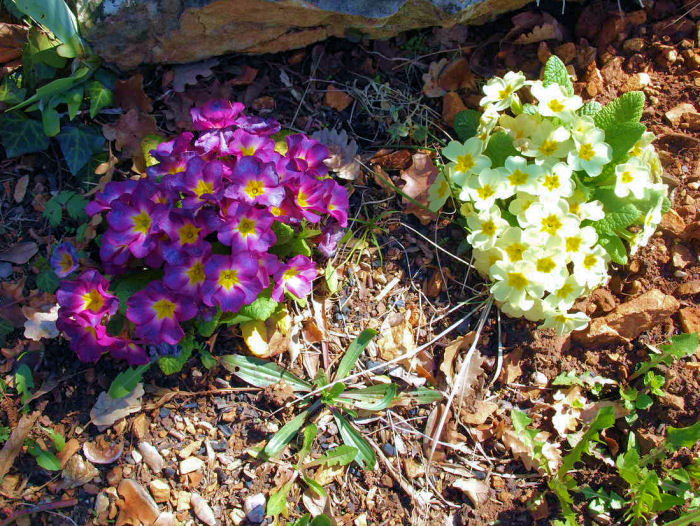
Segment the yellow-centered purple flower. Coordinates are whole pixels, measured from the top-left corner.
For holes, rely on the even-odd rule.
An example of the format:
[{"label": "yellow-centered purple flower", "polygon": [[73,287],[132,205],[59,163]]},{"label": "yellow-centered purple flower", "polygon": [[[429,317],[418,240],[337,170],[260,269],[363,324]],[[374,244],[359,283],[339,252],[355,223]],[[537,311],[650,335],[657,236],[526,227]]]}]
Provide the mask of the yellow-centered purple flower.
[{"label": "yellow-centered purple flower", "polygon": [[67,276],[77,269],[79,265],[77,254],[74,247],[71,243],[65,242],[56,247],[50,259],[51,266],[55,273],[59,278],[63,278]]}]

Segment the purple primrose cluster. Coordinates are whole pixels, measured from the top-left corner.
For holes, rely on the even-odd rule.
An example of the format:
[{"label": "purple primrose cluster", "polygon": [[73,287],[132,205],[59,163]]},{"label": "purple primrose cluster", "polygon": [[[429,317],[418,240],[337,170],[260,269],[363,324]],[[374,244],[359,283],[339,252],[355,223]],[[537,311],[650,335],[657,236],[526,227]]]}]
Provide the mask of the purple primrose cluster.
[{"label": "purple primrose cluster", "polygon": [[[185,336],[182,323],[197,317],[210,321],[218,310],[235,313],[268,289],[273,300],[282,301],[286,292],[302,299],[309,294],[318,271],[313,259],[301,254],[281,258],[269,251],[277,244],[280,225],[297,232],[311,223],[321,229],[314,239],[318,251],[327,257],[333,254],[347,224],[348,196],[346,189],[330,178],[324,160],[330,156],[326,146],[302,134],[287,135],[284,155],[272,136],[281,130],[278,122],[244,114],[241,102],[213,101],[192,110],[192,119],[197,135],[188,131],[150,151],[158,163],[148,168],[146,178],[108,183],[87,206],[89,216],[105,212],[107,227],[101,239],[100,256],[106,275],[114,276],[145,269],[162,269],[162,276],[128,298],[126,309],[127,326],[117,335],[107,334],[107,323],[119,312],[119,300],[110,290],[110,281],[94,269],[85,270],[74,280],[63,280],[56,295],[60,306],[58,325],[82,361],[95,362],[106,352],[133,365],[149,363],[149,349],[176,344]],[[59,277],[66,277],[77,269],[77,256],[71,244],[61,244],[54,253],[51,262]]]}]

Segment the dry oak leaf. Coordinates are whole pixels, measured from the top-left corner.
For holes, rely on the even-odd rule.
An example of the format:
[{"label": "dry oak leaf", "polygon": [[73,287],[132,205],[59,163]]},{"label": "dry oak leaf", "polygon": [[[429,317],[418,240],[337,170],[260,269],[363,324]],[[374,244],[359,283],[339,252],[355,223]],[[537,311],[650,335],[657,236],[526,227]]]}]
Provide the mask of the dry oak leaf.
[{"label": "dry oak leaf", "polygon": [[500,407],[494,402],[483,400],[479,400],[471,407],[462,407],[461,419],[464,423],[472,425],[483,425],[489,417]]},{"label": "dry oak leaf", "polygon": [[27,29],[23,26],[12,24],[0,23],[0,63],[5,63],[18,58],[22,55],[22,49],[27,39]]},{"label": "dry oak leaf", "polygon": [[324,96],[324,104],[340,112],[346,109],[354,100],[350,95],[332,85],[330,85]]},{"label": "dry oak leaf", "polygon": [[438,81],[439,86],[444,90],[449,92],[460,89],[476,89],[476,81],[470,69],[467,61],[463,56],[447,64],[440,73]]},{"label": "dry oak leaf", "polygon": [[458,113],[467,109],[467,108],[459,94],[455,92],[449,92],[443,97],[442,116],[443,121],[451,127],[454,127],[454,121]]},{"label": "dry oak leaf", "polygon": [[439,61],[431,62],[428,72],[422,75],[422,79],[424,83],[423,92],[427,97],[440,97],[444,95],[446,91],[439,85],[439,77],[441,72],[444,68],[448,61],[445,57]]},{"label": "dry oak leaf", "polygon": [[244,65],[243,72],[235,78],[231,80],[231,85],[238,86],[246,86],[253,83],[257,76],[258,72],[256,68],[251,67],[247,65]]},{"label": "dry oak leaf", "polygon": [[555,413],[552,417],[552,425],[561,437],[565,437],[567,432],[574,431],[578,426],[581,416],[581,407],[585,406],[588,400],[581,392],[581,386],[573,386],[566,391],[558,391],[554,393],[553,397],[555,401],[552,405]]},{"label": "dry oak leaf", "polygon": [[[501,438],[505,446],[510,449],[515,458],[519,459],[528,470],[535,470],[544,476],[545,470],[540,464],[538,460],[534,458],[534,452],[522,439],[519,433],[512,429],[505,429]],[[556,471],[561,464],[562,458],[559,444],[549,442],[549,433],[545,432],[541,432],[535,437],[535,441],[544,443],[542,453],[547,460],[551,471]]]},{"label": "dry oak leaf", "polygon": [[148,492],[136,481],[129,479],[123,479],[119,484],[118,489],[119,495],[123,498],[117,502],[120,509],[120,513],[117,519],[116,526],[120,526],[128,524],[149,526],[154,524],[159,515],[159,510],[157,505]]},{"label": "dry oak leaf", "polygon": [[[412,213],[419,219],[422,224],[427,224],[436,217],[434,213],[427,209],[428,203],[428,191],[431,185],[434,183],[439,171],[428,154],[422,153],[417,153],[412,156],[413,163],[409,168],[401,173],[401,178],[406,182],[402,189],[405,195],[402,199],[407,213]],[[414,202],[406,198],[406,195],[422,205],[427,208],[421,207]]]},{"label": "dry oak leaf", "polygon": [[0,261],[7,261],[19,265],[26,263],[38,252],[38,244],[30,240],[30,242],[24,242],[18,243],[5,250],[0,252]]},{"label": "dry oak leaf", "polygon": [[58,315],[59,305],[55,303],[48,311],[36,310],[26,307],[22,309],[28,319],[24,324],[24,336],[34,341],[39,341],[44,338],[50,339],[58,336],[59,332],[56,326],[56,322]]},{"label": "dry oak leaf", "polygon": [[152,102],[143,89],[143,82],[144,78],[142,74],[137,74],[126,80],[117,80],[115,87],[115,100],[119,106],[126,112],[133,109],[140,110],[145,113],[150,113],[153,109]]},{"label": "dry oak leaf", "polygon": [[184,92],[187,85],[196,85],[198,82],[198,77],[208,78],[214,74],[211,68],[218,66],[219,62],[217,58],[210,59],[193,63],[175,66],[174,68],[173,87],[176,92]]},{"label": "dry oak leaf", "polygon": [[147,135],[157,133],[157,128],[155,120],[152,116],[144,114],[135,109],[131,109],[120,117],[115,125],[107,124],[102,127],[104,137],[111,141],[115,141],[115,146],[118,151],[123,151],[131,156],[142,156],[141,147],[141,140]]},{"label": "dry oak leaf", "polygon": [[13,197],[16,203],[21,203],[26,195],[27,186],[29,181],[29,176],[30,175],[26,174],[20,178],[17,182],[13,193]]}]

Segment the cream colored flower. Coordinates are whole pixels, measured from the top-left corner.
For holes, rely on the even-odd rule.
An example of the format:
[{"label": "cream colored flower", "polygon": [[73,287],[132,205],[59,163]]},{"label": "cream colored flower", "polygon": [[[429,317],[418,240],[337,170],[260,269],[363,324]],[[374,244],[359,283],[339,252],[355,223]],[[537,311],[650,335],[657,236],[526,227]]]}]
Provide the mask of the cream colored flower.
[{"label": "cream colored flower", "polygon": [[473,248],[481,250],[489,249],[494,246],[499,235],[502,232],[508,227],[508,222],[501,218],[501,212],[499,207],[494,206],[489,209],[467,216],[467,223],[470,233],[466,238]]},{"label": "cream colored flower", "polygon": [[486,169],[480,172],[479,175],[472,175],[467,179],[462,188],[460,199],[465,201],[470,200],[474,202],[474,207],[478,210],[486,210],[492,207],[497,199],[505,199],[513,195],[513,191],[506,181],[504,168],[498,168],[496,169]]},{"label": "cream colored flower", "polygon": [[483,88],[483,92],[485,96],[481,99],[480,104],[482,106],[492,105],[496,110],[502,110],[510,107],[513,102],[518,101],[517,91],[525,85],[526,78],[522,72],[507,72],[503,78],[496,77],[488,81]]},{"label": "cream colored flower", "polygon": [[608,144],[604,142],[605,136],[604,132],[600,129],[594,128],[585,133],[579,138],[574,137],[575,149],[568,154],[567,160],[574,170],[585,170],[589,176],[594,177],[600,175],[603,166],[612,160],[612,149]]},{"label": "cream colored flower", "polygon": [[651,182],[651,173],[648,165],[639,158],[633,157],[627,163],[618,164],[615,168],[616,181],[614,192],[616,196],[623,198],[631,194],[637,199],[642,199],[646,189]]},{"label": "cream colored flower", "polygon": [[549,117],[556,117],[568,122],[574,118],[574,112],[578,110],[583,104],[581,97],[576,95],[568,96],[560,85],[555,83],[545,87],[541,82],[533,82],[531,89],[532,95],[539,101],[538,108],[539,112],[542,116]]}]

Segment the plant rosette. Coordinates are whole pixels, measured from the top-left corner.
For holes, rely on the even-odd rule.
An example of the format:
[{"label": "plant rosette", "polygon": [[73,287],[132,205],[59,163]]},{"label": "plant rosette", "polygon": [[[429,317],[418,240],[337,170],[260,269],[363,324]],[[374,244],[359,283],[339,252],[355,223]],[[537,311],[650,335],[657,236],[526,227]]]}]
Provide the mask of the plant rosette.
[{"label": "plant rosette", "polygon": [[[447,163],[431,189],[430,210],[438,210],[450,196],[462,202],[461,209],[473,254],[473,263],[478,272],[491,282],[490,291],[505,314],[542,322],[540,328],[553,328],[560,334],[583,329],[590,321],[586,314],[571,309],[576,300],[607,283],[609,264],[627,264],[628,257],[647,244],[668,207],[667,186],[661,183],[662,168],[652,143],[654,136],[639,122],[645,102],[642,92],[628,92],[604,107],[593,101],[584,103],[576,94],[564,65],[555,55],[547,61],[542,81],[528,81],[522,73],[509,72],[502,78],[493,78],[484,87],[483,112],[467,110],[458,114],[454,124],[460,141],[452,141],[441,151]],[[524,91],[532,102],[523,104],[521,97]]]},{"label": "plant rosette", "polygon": [[79,269],[77,254],[70,245],[60,245],[51,260],[57,275],[64,278],[56,294],[60,307],[57,325],[82,361],[95,362],[106,352],[133,365],[145,365],[157,360],[165,372],[177,372],[192,352],[197,333],[208,338],[220,324],[256,324],[273,318],[278,327],[286,327],[285,298],[304,303],[319,272],[315,258],[332,256],[347,224],[348,192],[330,177],[324,161],[330,157],[326,146],[302,134],[280,133],[280,123],[245,114],[242,103],[215,100],[191,111],[195,133],[186,132],[153,148],[146,177],[107,183],[87,206],[87,215],[105,214],[106,229],[99,238],[99,255],[105,275],[94,269]]}]

